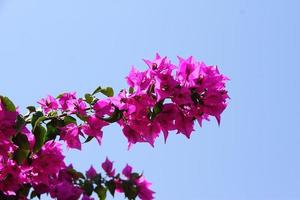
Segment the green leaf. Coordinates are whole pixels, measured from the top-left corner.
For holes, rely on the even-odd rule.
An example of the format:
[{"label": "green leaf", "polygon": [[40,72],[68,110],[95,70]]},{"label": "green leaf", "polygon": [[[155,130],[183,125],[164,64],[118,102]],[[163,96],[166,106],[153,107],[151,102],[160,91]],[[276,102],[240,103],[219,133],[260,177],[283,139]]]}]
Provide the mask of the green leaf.
[{"label": "green leaf", "polygon": [[105,184],[107,187],[112,196],[114,196],[116,188],[116,184],[115,184],[114,180],[109,180],[111,181],[106,182],[106,184]]},{"label": "green leaf", "polygon": [[85,99],[88,104],[91,104],[92,103],[94,98],[91,94],[87,93],[85,95]]},{"label": "green leaf", "polygon": [[27,109],[28,109],[30,113],[35,112],[36,112],[36,108],[33,106],[28,106]]},{"label": "green leaf", "polygon": [[19,132],[26,124],[25,119],[20,115],[18,115],[16,120],[16,124],[15,127],[17,132]]},{"label": "green leaf", "polygon": [[124,191],[125,197],[127,197],[129,199],[135,199],[137,197],[138,193],[138,188],[130,181],[123,181],[122,184],[122,188]]},{"label": "green leaf", "polygon": [[75,118],[71,116],[66,116],[65,118],[64,116],[64,121],[65,125],[71,124],[72,123],[77,124],[77,122]]},{"label": "green leaf", "polygon": [[41,195],[37,193],[37,192],[33,190],[31,193],[30,198],[31,199],[32,199],[36,197],[39,199],[41,198]]},{"label": "green leaf", "polygon": [[111,116],[107,118],[103,118],[101,119],[109,123],[113,123],[121,119],[123,115],[122,111],[120,111],[116,106],[115,109],[112,115],[113,116]]},{"label": "green leaf", "polygon": [[26,135],[20,133],[18,134],[12,139],[15,145],[16,144],[20,148],[24,150],[28,150],[30,149],[30,145],[28,139]]},{"label": "green leaf", "polygon": [[36,120],[33,128],[33,133],[38,125],[39,127],[40,125],[40,123],[46,119],[48,118],[46,116],[42,116],[40,117]]},{"label": "green leaf", "polygon": [[105,200],[106,198],[107,189],[104,187],[100,185],[101,186],[97,186],[94,190],[97,194],[100,200]]},{"label": "green leaf", "polygon": [[30,184],[25,184],[18,190],[17,194],[23,197],[27,197],[29,193],[31,186]]},{"label": "green leaf", "polygon": [[88,143],[90,141],[95,137],[91,136],[88,136],[88,137],[84,142],[84,143]]},{"label": "green leaf", "polygon": [[87,195],[90,196],[92,193],[94,189],[93,185],[91,181],[85,180],[85,181],[82,187]]},{"label": "green leaf", "polygon": [[96,88],[92,94],[93,95],[97,94],[97,93],[101,92],[101,88],[102,89],[100,86]]},{"label": "green leaf", "polygon": [[33,150],[34,152],[38,152],[40,150],[44,143],[46,139],[46,132],[47,132],[45,128],[43,126],[39,125],[35,128],[35,129],[33,133],[34,133],[35,137],[35,144]]},{"label": "green leaf", "polygon": [[19,148],[20,149],[18,149],[14,152],[13,159],[20,165],[25,161],[29,153],[29,150],[27,150]]},{"label": "green leaf", "polygon": [[129,87],[129,92],[131,95],[134,91],[134,88],[133,87]]},{"label": "green leaf", "polygon": [[16,110],[16,108],[12,101],[7,97],[1,96],[1,102],[2,102],[4,106],[7,111],[15,112]]},{"label": "green leaf", "polygon": [[31,122],[32,127],[34,127],[37,120],[39,118],[43,116],[43,113],[41,111],[37,111],[39,112],[34,113],[32,117]]},{"label": "green leaf", "polygon": [[52,121],[46,124],[47,130],[46,140],[48,141],[50,140],[54,140],[59,133],[59,130],[52,124],[54,124]]},{"label": "green leaf", "polygon": [[114,93],[113,88],[109,87],[108,87],[101,89],[101,91],[100,92],[108,97],[110,97],[114,96]]}]

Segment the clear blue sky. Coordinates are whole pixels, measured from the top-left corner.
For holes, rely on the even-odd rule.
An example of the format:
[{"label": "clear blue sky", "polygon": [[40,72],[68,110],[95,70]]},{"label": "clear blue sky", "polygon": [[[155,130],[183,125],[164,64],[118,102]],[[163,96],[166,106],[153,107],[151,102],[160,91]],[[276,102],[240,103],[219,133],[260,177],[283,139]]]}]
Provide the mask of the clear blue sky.
[{"label": "clear blue sky", "polygon": [[[251,1],[235,0],[186,0],[182,1],[98,0],[81,1],[73,0],[29,1],[0,0],[0,93],[13,99],[22,109],[27,105],[31,105],[48,94],[56,95],[64,91],[77,91],[80,95],[93,90],[97,85],[112,86],[118,90],[125,87],[125,77],[133,64],[140,69],[146,69],[141,58],[153,58],[155,51],[168,56],[175,61],[177,55],[185,57],[192,55],[208,64],[217,64],[222,72],[232,78],[227,87],[231,98],[228,109],[224,112],[220,128],[214,120],[210,123],[205,123],[203,128],[197,127],[190,141],[181,135],[172,134],[165,146],[161,137],[157,142],[154,149],[145,144],[136,145],[131,151],[127,151],[126,141],[118,127],[114,126],[105,129],[103,145],[99,146],[94,142],[90,145],[83,146],[83,152],[73,151],[67,152],[67,162],[73,162],[75,167],[82,170],[86,169],[92,164],[99,170],[101,162],[107,156],[116,161],[117,168],[121,169],[127,162],[131,164],[139,171],[144,171],[146,177],[152,182],[158,200],[293,200],[300,199],[300,134],[299,127],[300,119],[299,54],[300,50],[299,1],[283,0],[255,0]],[[121,195],[115,199],[124,199]]]}]

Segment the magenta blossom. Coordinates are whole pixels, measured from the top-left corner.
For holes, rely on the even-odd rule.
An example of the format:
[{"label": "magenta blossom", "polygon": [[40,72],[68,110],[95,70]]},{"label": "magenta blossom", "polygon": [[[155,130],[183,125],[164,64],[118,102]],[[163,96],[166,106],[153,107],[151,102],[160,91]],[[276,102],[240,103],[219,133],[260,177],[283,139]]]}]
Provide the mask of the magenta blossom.
[{"label": "magenta blossom", "polygon": [[111,162],[107,157],[105,161],[105,162],[102,163],[102,167],[103,169],[109,177],[113,177],[115,174],[115,169],[113,169],[113,162]]},{"label": "magenta blossom", "polygon": [[58,108],[58,104],[56,99],[50,95],[49,95],[45,98],[44,98],[39,101],[38,100],[38,104],[40,104],[44,112],[47,114],[51,111],[53,110],[57,110]]},{"label": "magenta blossom", "polygon": [[80,132],[79,128],[76,124],[72,123],[71,123],[60,129],[61,131],[60,138],[66,142],[68,148],[74,148],[80,150],[81,150],[81,143],[79,137],[79,132]]},{"label": "magenta blossom", "polygon": [[94,178],[97,174],[96,170],[93,168],[93,167],[92,165],[86,173],[87,178],[91,178],[90,179]]}]

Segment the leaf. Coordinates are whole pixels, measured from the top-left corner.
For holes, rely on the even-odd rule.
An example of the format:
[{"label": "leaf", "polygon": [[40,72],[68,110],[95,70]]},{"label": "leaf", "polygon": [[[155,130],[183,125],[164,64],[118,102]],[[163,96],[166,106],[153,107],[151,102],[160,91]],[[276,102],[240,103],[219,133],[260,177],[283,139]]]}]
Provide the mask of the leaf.
[{"label": "leaf", "polygon": [[88,104],[91,104],[92,103],[94,98],[91,94],[87,93],[85,95],[85,99]]},{"label": "leaf", "polygon": [[1,101],[3,104],[6,110],[11,112],[15,112],[16,110],[16,108],[12,101],[7,97],[1,96]]},{"label": "leaf", "polygon": [[30,113],[35,112],[36,112],[36,108],[33,106],[28,106],[27,109],[28,109]]},{"label": "leaf", "polygon": [[107,87],[103,89],[102,88],[100,92],[108,97],[110,97],[114,96],[114,93],[113,88],[109,87]]},{"label": "leaf", "polygon": [[13,159],[20,165],[25,161],[29,153],[29,150],[27,150],[19,148],[20,149],[18,149],[14,152]]},{"label": "leaf", "polygon": [[90,141],[95,137],[91,136],[88,136],[88,137],[84,142],[84,143],[88,143]]},{"label": "leaf", "polygon": [[96,88],[92,94],[93,95],[97,94],[97,93],[101,92],[101,88],[102,89],[100,86]]},{"label": "leaf", "polygon": [[93,185],[91,181],[86,180],[83,185],[82,187],[87,195],[89,196],[92,194],[94,187],[93,189]]},{"label": "leaf", "polygon": [[40,125],[40,123],[46,119],[48,118],[46,116],[42,116],[40,117],[36,120],[33,128],[33,133],[34,131],[36,128],[36,127]]},{"label": "leaf", "polygon": [[26,124],[25,119],[20,115],[18,115],[16,120],[16,124],[15,127],[17,132],[19,132]]},{"label": "leaf", "polygon": [[138,194],[138,190],[131,181],[123,181],[122,184],[122,188],[124,191],[125,197],[127,197],[129,199],[134,199],[136,198]]},{"label": "leaf", "polygon": [[109,180],[111,181],[106,182],[106,184],[105,184],[107,187],[112,196],[114,197],[115,192],[116,188],[116,184],[115,184],[114,180]]},{"label": "leaf", "polygon": [[12,139],[15,145],[16,144],[20,148],[24,150],[28,150],[30,149],[30,145],[28,139],[26,135],[20,133],[18,134]]},{"label": "leaf", "polygon": [[59,133],[59,131],[54,125],[53,127],[53,123],[52,121],[46,124],[47,130],[46,140],[48,141],[50,140],[54,140]]},{"label": "leaf", "polygon": [[115,109],[112,115],[113,116],[111,116],[107,118],[103,118],[101,119],[109,123],[113,123],[117,121],[122,118],[123,114],[122,111],[120,111],[116,106]]},{"label": "leaf", "polygon": [[17,194],[22,196],[23,197],[27,197],[31,188],[31,185],[29,184],[25,184],[18,190]]},{"label": "leaf", "polygon": [[100,185],[101,186],[97,186],[94,190],[97,194],[100,200],[105,200],[106,198],[107,189],[104,187]]},{"label": "leaf", "polygon": [[46,130],[43,126],[39,125],[38,125],[34,131],[33,134],[34,132],[35,138],[35,144],[33,150],[34,152],[38,152],[40,150],[44,143],[46,138],[46,132],[47,132]]},{"label": "leaf", "polygon": [[77,124],[77,122],[75,118],[71,116],[66,116],[65,118],[64,116],[64,121],[65,125],[71,124],[72,123]]},{"label": "leaf", "polygon": [[31,122],[32,127],[34,127],[37,120],[39,118],[43,116],[43,113],[41,111],[37,111],[39,112],[34,113],[32,117]]}]

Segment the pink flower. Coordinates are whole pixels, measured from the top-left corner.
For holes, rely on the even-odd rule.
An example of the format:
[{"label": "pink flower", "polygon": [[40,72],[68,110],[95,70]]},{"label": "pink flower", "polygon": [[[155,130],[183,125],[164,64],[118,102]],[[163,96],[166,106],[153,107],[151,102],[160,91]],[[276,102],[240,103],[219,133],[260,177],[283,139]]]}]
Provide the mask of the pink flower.
[{"label": "pink flower", "polygon": [[65,167],[64,158],[64,157],[62,153],[61,145],[57,142],[51,141],[47,141],[44,145],[40,151],[36,154],[32,156],[32,175],[33,183],[42,183],[49,184],[49,177],[57,175],[60,170],[61,169]]},{"label": "pink flower", "polygon": [[111,103],[110,99],[102,99],[104,100],[99,100],[94,104],[93,109],[95,110],[97,118],[98,117],[103,117],[105,115],[109,115],[113,113],[113,107]]},{"label": "pink flower", "polygon": [[96,138],[99,144],[101,144],[102,136],[103,138],[103,131],[101,130],[103,127],[108,125],[108,123],[100,119],[94,115],[92,116],[91,116],[87,119],[87,123],[82,125],[82,130],[85,134]]},{"label": "pink flower", "polygon": [[87,178],[91,178],[90,179],[94,178],[97,174],[96,170],[93,168],[93,167],[92,165],[86,173]]},{"label": "pink flower", "polygon": [[184,115],[184,113],[180,112],[179,112],[175,119],[175,126],[178,131],[178,132],[182,133],[188,138],[189,138],[193,130],[194,132],[194,127],[193,129],[194,123],[194,119],[190,117]]},{"label": "pink flower", "polygon": [[49,95],[47,97],[42,99],[39,102],[38,100],[38,104],[40,104],[43,110],[46,114],[53,110],[57,110],[58,108],[58,104],[55,98]]},{"label": "pink flower", "polygon": [[122,174],[128,178],[130,178],[132,173],[132,167],[131,166],[127,164],[122,171]]},{"label": "pink flower", "polygon": [[67,181],[63,181],[53,186],[51,191],[50,193],[52,198],[57,198],[57,200],[78,200],[83,192],[80,188],[75,186],[71,183]]},{"label": "pink flower", "polygon": [[126,78],[127,82],[130,87],[134,88],[136,92],[140,92],[144,90],[148,89],[149,86],[152,81],[151,78],[147,77],[147,76],[146,72],[140,72],[136,69],[133,66],[129,74]]},{"label": "pink flower", "polygon": [[136,184],[138,188],[138,197],[142,200],[150,200],[154,199],[154,193],[150,188],[151,185],[153,185],[144,178],[145,177],[139,177],[141,178],[137,179]]},{"label": "pink flower", "polygon": [[163,105],[163,109],[162,112],[157,115],[155,119],[159,124],[160,127],[164,135],[164,139],[166,143],[166,141],[168,136],[168,132],[176,129],[175,122],[176,116],[177,116],[179,111],[178,110],[177,106],[172,103],[168,103]]},{"label": "pink flower", "polygon": [[192,56],[187,59],[184,59],[180,57],[178,57],[179,61],[179,68],[176,75],[178,80],[180,81],[182,85],[193,86],[193,81],[199,77],[200,75],[200,63],[196,62],[193,58]]},{"label": "pink flower", "polygon": [[102,163],[102,167],[103,169],[109,177],[114,177],[115,173],[115,169],[113,169],[113,162],[111,162],[107,157],[105,161],[105,162]]},{"label": "pink flower", "polygon": [[21,184],[22,184],[28,181],[23,170],[21,166],[19,166],[12,160],[9,159],[4,162],[1,159],[0,168],[0,191],[4,192],[4,194],[9,195],[14,195],[16,191],[20,188]]},{"label": "pink flower", "polygon": [[76,97],[76,92],[72,92],[70,93],[63,93],[59,98],[59,102],[63,111],[69,110],[69,105],[71,105],[67,102],[78,99]]},{"label": "pink flower", "polygon": [[74,148],[80,150],[81,150],[81,143],[79,137],[79,133],[80,131],[77,125],[73,123],[71,123],[59,129],[61,130],[60,138],[66,142],[68,148]]}]

